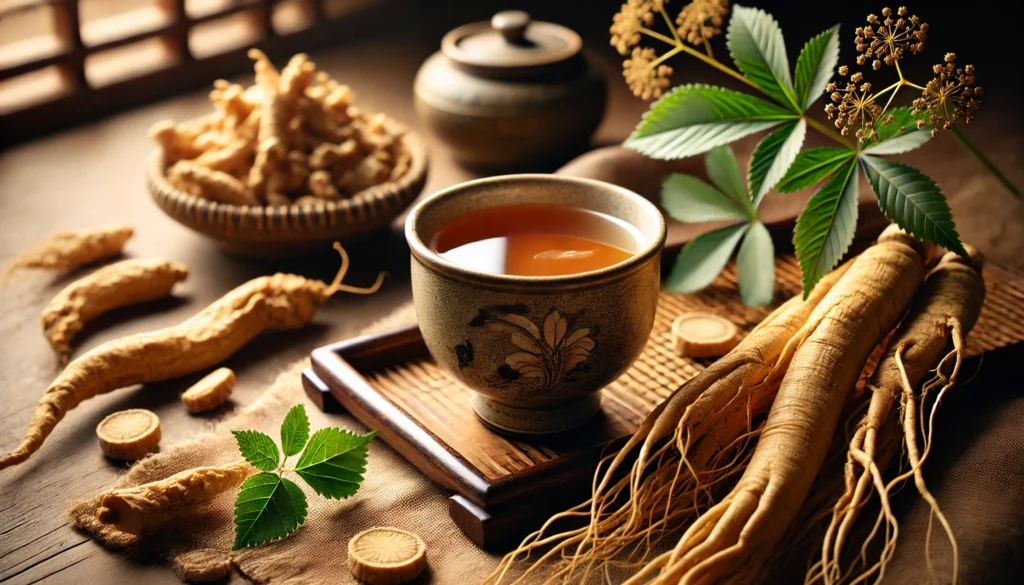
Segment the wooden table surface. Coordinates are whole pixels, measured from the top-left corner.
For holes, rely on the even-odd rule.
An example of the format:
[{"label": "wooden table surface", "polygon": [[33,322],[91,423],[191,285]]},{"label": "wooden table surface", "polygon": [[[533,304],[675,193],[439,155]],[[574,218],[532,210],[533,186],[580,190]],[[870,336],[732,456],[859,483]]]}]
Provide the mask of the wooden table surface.
[{"label": "wooden table surface", "polygon": [[[338,259],[330,253],[298,261],[267,263],[244,262],[221,254],[216,244],[172,222],[150,202],[143,183],[143,160],[152,148],[145,132],[152,122],[169,117],[181,120],[207,111],[206,90],[175,97],[12,148],[0,156],[0,262],[6,263],[17,251],[56,230],[116,222],[134,224],[137,233],[125,249],[128,257],[163,257],[185,261],[192,271],[173,299],[121,311],[90,326],[79,338],[76,355],[111,339],[176,323],[186,318],[233,287],[253,277],[281,270],[328,279],[335,271]],[[66,515],[67,502],[94,495],[126,469],[101,456],[93,431],[101,418],[116,410],[138,407],[154,410],[162,419],[166,446],[213,427],[226,411],[208,417],[187,415],[177,399],[181,391],[198,378],[194,377],[112,393],[89,401],[70,413],[31,461],[0,473],[0,583],[179,583],[170,570],[111,554],[71,528]],[[313,348],[348,337],[409,299],[408,252],[399,230],[393,229],[352,247],[351,284],[369,284],[378,269],[391,274],[381,292],[369,297],[339,295],[320,310],[313,323],[301,331],[263,335],[226,362],[240,378],[233,400],[234,409],[252,403],[284,366],[307,355]],[[456,14],[424,13],[382,14],[382,33],[365,39],[345,39],[340,47],[312,55],[318,65],[355,89],[360,102],[418,127],[412,108],[411,81],[418,66],[437,46],[441,35],[452,26],[489,15],[493,7],[484,3]],[[38,314],[47,302],[75,276],[25,271],[0,290],[0,338],[0,450],[6,451],[19,443],[38,397],[56,373],[56,363],[40,332]],[[1010,200],[975,162],[962,154],[952,140],[944,139],[909,157],[933,176],[949,196],[962,236],[980,247],[996,263],[1024,271],[1024,205]],[[611,81],[609,111],[595,141],[612,144],[625,137],[646,106],[629,95],[618,78],[616,55],[599,39],[589,44],[602,59]],[[986,114],[970,134],[981,139],[1018,184],[1022,184],[1020,120]],[[477,176],[455,165],[440,144],[432,143],[430,175],[425,193]],[[800,206],[796,196],[776,205]],[[573,24],[565,14],[549,17]],[[706,75],[705,70],[693,66],[693,75]]]}]

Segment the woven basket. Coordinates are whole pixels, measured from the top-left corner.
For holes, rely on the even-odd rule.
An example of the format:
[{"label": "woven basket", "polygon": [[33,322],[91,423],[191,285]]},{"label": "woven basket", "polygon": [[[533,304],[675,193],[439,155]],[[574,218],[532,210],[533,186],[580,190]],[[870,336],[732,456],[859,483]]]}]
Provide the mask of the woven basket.
[{"label": "woven basket", "polygon": [[251,206],[220,203],[186,193],[172,186],[166,178],[163,152],[160,148],[150,156],[147,165],[147,183],[151,196],[162,211],[181,224],[219,241],[225,252],[241,256],[264,258],[293,256],[329,246],[334,241],[351,241],[388,225],[419,195],[426,181],[428,157],[425,145],[420,137],[408,130],[401,137],[402,146],[412,155],[409,170],[399,179],[365,189],[342,201],[326,201],[315,205],[269,206]]}]

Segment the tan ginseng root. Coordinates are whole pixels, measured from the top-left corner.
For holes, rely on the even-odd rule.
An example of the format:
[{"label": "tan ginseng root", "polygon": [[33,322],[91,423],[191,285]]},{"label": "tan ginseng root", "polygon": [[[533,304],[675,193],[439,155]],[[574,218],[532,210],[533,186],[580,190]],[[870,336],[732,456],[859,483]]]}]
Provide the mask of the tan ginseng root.
[{"label": "tan ginseng root", "polygon": [[104,524],[112,525],[120,531],[136,534],[140,534],[186,512],[194,510],[205,502],[240,485],[247,478],[257,470],[244,459],[226,465],[202,467],[186,470],[165,479],[129,488],[115,489],[100,496],[100,506],[97,510],[97,519]]},{"label": "tan ginseng root", "polygon": [[341,284],[349,265],[348,256],[339,244],[334,244],[342,259],[341,266],[332,284],[292,274],[278,274],[256,278],[234,289],[199,313],[179,325],[151,332],[133,335],[106,343],[72,361],[46,390],[37,406],[24,439],[17,448],[0,458],[0,470],[24,461],[39,448],[65,414],[86,399],[132,385],[157,382],[172,379],[217,365],[237,351],[263,331],[299,329],[312,319],[317,307],[337,292],[369,294],[379,289],[385,275],[381,273],[372,287],[363,289]]},{"label": "tan ginseng root", "polygon": [[188,276],[188,269],[183,263],[159,259],[130,259],[105,266],[67,286],[53,299],[42,313],[41,320],[44,333],[53,349],[57,352],[63,364],[71,350],[70,344],[73,338],[87,322],[116,308],[154,300],[168,296],[175,284]]},{"label": "tan ginseng root", "polygon": [[767,557],[790,527],[822,465],[848,397],[873,350],[901,319],[924,277],[924,245],[892,226],[881,235],[877,243],[858,256],[813,312],[800,332],[792,338],[784,353],[793,355],[748,463],[735,487],[720,501],[695,519],[671,551],[661,554],[625,582],[631,584],[642,582],[693,585],[726,582],[737,584],[753,582]]},{"label": "tan ginseng root", "polygon": [[[881,576],[895,549],[898,527],[889,507],[889,492],[911,476],[949,538],[953,553],[953,582],[957,577],[956,542],[947,522],[925,484],[921,470],[931,444],[931,421],[944,392],[956,382],[964,350],[964,339],[980,315],[985,293],[981,270],[983,259],[977,251],[967,245],[970,261],[948,252],[930,273],[907,316],[891,341],[883,358],[868,384],[871,394],[869,406],[849,444],[845,473],[845,490],[833,507],[831,520],[822,542],[820,561],[809,570],[806,577],[808,583],[820,581],[829,584],[847,581],[865,581],[876,574]],[[860,511],[876,495],[881,508],[873,530],[861,549],[860,563],[864,563],[865,552],[884,521],[885,526],[880,559],[857,573],[855,564],[845,574],[840,564],[852,527]],[[898,450],[879,448],[890,436],[903,443],[911,469],[884,484],[881,474],[898,454]],[[934,388],[941,388],[927,421],[920,407]],[[915,391],[933,370],[935,378],[926,383],[920,395]],[[919,446],[918,429],[925,428],[922,451]],[[943,373],[949,361],[953,360],[948,376]],[[901,405],[899,412],[893,408],[898,397]]]},{"label": "tan ginseng root", "polygon": [[20,253],[6,268],[1,278],[5,277],[12,271],[18,268],[43,268],[63,270],[70,270],[116,256],[121,253],[124,245],[133,234],[133,229],[128,226],[120,225],[56,233],[48,239]]},{"label": "tan ginseng root", "polygon": [[[825,295],[849,268],[847,263],[821,279],[806,300],[792,298],[767,316],[736,348],[685,383],[649,415],[618,453],[605,457],[595,474],[591,499],[570,510],[553,516],[540,530],[530,535],[516,550],[508,554],[487,581],[501,583],[519,559],[540,548],[549,549],[518,577],[516,582],[533,582],[532,575],[550,563],[565,559],[547,578],[548,584],[578,578],[606,568],[640,563],[651,544],[702,506],[709,506],[707,492],[741,470],[742,446],[757,435],[750,418],[767,410],[790,356],[783,351]],[[552,527],[565,518],[590,518],[586,527],[557,533]],[[622,560],[637,551],[640,557]]]}]

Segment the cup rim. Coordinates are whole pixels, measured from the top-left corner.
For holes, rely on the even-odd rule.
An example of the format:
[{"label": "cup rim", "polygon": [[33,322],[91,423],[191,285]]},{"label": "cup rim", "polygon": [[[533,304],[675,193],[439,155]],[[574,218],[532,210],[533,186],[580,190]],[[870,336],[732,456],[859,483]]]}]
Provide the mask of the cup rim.
[{"label": "cup rim", "polygon": [[[491,285],[501,288],[553,289],[589,285],[623,277],[659,254],[666,240],[667,228],[662,212],[651,202],[637,193],[623,187],[595,179],[547,174],[510,174],[471,180],[440,190],[414,205],[407,218],[405,225],[405,235],[414,259],[433,270],[454,278],[476,284]],[[467,191],[488,185],[513,182],[528,182],[533,181],[559,182],[585,186],[623,197],[655,219],[658,231],[651,238],[641,232],[646,243],[638,252],[615,264],[596,270],[559,276],[525,276],[490,273],[465,267],[446,259],[429,247],[420,237],[418,231],[420,217],[424,210],[442,201],[456,197]]]}]

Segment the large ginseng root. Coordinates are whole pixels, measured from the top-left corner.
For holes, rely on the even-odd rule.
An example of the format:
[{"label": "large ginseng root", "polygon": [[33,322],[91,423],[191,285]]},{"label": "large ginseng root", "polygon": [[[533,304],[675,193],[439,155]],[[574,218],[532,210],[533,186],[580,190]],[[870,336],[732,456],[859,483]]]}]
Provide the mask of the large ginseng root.
[{"label": "large ginseng root", "polygon": [[[956,545],[949,526],[925,484],[921,469],[929,451],[934,413],[943,393],[956,382],[964,349],[964,338],[976,322],[981,311],[985,292],[981,272],[982,257],[968,246],[970,261],[948,252],[929,275],[906,318],[891,340],[884,356],[868,384],[871,394],[868,408],[849,443],[845,474],[845,490],[834,505],[831,522],[822,541],[821,560],[807,572],[806,581],[830,584],[848,580],[865,581],[876,573],[881,574],[895,549],[898,527],[889,507],[889,492],[912,476],[921,495],[931,506],[934,516],[945,530],[953,547],[953,579],[955,583],[957,568]],[[876,494],[880,505],[879,516],[869,537],[869,543],[879,532],[879,525],[885,521],[880,559],[857,573],[852,565],[844,575],[840,563],[851,529],[861,510]],[[881,475],[899,451],[880,447],[892,436],[903,443],[910,467],[908,471],[885,483]],[[935,403],[927,417],[921,407],[930,391],[939,389]],[[932,370],[935,376],[924,385],[920,394],[916,391]],[[893,409],[899,398],[902,409]],[[861,543],[861,551],[867,550],[867,543]]]},{"label": "large ginseng root", "polygon": [[215,366],[233,354],[263,331],[299,329],[312,319],[317,307],[337,292],[368,294],[376,291],[382,283],[383,272],[372,287],[365,289],[340,284],[350,264],[343,248],[335,244],[342,257],[342,264],[332,284],[292,274],[278,274],[256,278],[236,288],[191,318],[176,326],[152,332],[133,335],[106,343],[72,361],[46,390],[36,408],[25,438],[17,448],[0,458],[0,470],[22,462],[38,449],[65,414],[86,399],[132,385],[164,381]]},{"label": "large ginseng root", "polygon": [[[750,420],[767,409],[789,362],[785,349],[818,304],[849,267],[844,265],[824,277],[806,299],[792,298],[763,320],[736,348],[683,385],[651,413],[619,452],[606,458],[597,470],[591,500],[551,518],[539,531],[529,536],[516,550],[506,556],[489,580],[500,583],[520,558],[541,547],[551,547],[518,578],[518,582],[533,582],[530,576],[553,561],[565,560],[547,578],[551,583],[599,572],[608,566],[621,567],[638,564],[651,543],[703,506],[709,505],[708,492],[742,467],[734,456],[745,451],[740,447],[757,435]],[[559,532],[552,527],[560,520],[575,517],[590,518],[584,528]],[[633,553],[640,555],[623,561],[622,557]],[[626,467],[634,456],[633,466]]]},{"label": "large ginseng root", "polygon": [[749,462],[734,489],[694,521],[671,550],[657,557],[627,581],[694,585],[723,582],[750,583],[758,574],[764,562],[796,516],[823,463],[844,406],[868,358],[884,337],[894,328],[909,305],[924,276],[923,244],[891,226],[881,236],[878,243],[861,254],[815,309],[804,327],[791,341],[785,352],[794,352]]}]

